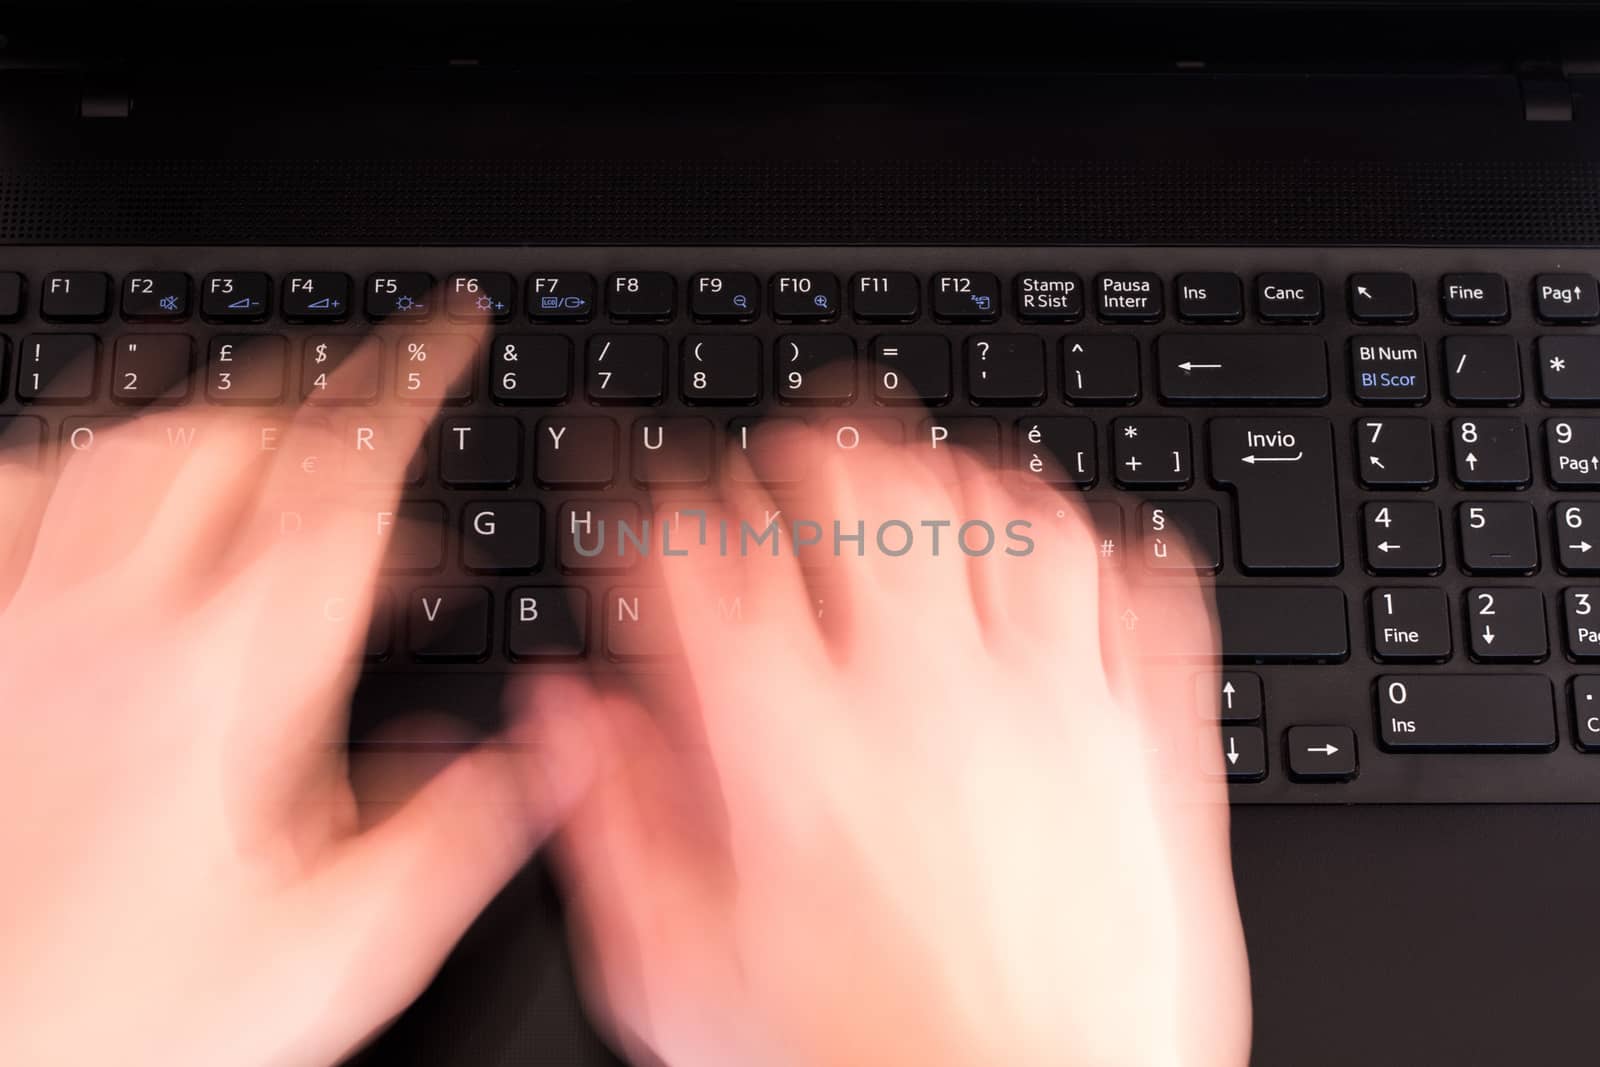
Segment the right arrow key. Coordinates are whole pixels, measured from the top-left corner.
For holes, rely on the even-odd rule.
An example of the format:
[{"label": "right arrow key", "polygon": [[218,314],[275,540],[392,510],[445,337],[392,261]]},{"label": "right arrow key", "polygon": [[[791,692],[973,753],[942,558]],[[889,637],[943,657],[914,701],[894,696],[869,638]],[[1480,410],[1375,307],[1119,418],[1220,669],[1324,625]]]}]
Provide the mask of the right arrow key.
[{"label": "right arrow key", "polygon": [[1358,762],[1355,733],[1351,728],[1344,726],[1293,726],[1286,732],[1288,767],[1292,778],[1302,781],[1346,781],[1355,777],[1358,771]]}]

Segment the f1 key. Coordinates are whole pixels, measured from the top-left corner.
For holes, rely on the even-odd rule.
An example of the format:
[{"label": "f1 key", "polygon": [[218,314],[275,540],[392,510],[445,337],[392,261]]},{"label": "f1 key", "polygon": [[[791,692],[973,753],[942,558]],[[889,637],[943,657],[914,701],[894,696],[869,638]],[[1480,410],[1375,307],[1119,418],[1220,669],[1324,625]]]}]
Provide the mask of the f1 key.
[{"label": "f1 key", "polygon": [[1211,458],[1215,482],[1233,490],[1238,502],[1239,565],[1249,572],[1337,572],[1342,561],[1331,425],[1323,418],[1220,418],[1210,421]]}]

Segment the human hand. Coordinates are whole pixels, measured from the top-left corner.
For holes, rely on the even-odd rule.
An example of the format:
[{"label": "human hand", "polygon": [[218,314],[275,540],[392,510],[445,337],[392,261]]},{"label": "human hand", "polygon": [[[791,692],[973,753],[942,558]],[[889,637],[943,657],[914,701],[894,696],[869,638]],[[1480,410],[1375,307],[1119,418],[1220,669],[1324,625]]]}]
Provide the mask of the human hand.
[{"label": "human hand", "polygon": [[[566,679],[540,681],[529,699],[581,710],[608,755],[557,847],[588,999],[613,1039],[634,1062],[698,1065],[1244,1064],[1250,1039],[1248,974],[1228,855],[1228,816],[1215,713],[1198,708],[1192,670],[1151,667],[1144,649],[1216,649],[1208,596],[1194,577],[1143,588],[1102,567],[1076,502],[1038,486],[1010,488],[963,457],[959,483],[910,453],[864,447],[850,454],[806,440],[792,446],[814,473],[783,506],[786,521],[866,520],[867,555],[833,558],[807,576],[789,551],[726,557],[709,547],[654,559],[683,655],[643,682],[642,701]],[[723,515],[762,528],[772,501],[736,477],[723,484]],[[965,519],[986,519],[999,534],[995,550],[977,558],[953,550],[952,539]],[[891,518],[910,523],[920,540],[898,559],[874,550],[872,530]],[[1030,522],[1031,555],[1007,555],[1012,519]],[[921,521],[952,519],[936,557]],[[1143,619],[1137,631],[1101,624],[1131,608]],[[814,590],[826,589],[821,622]]]},{"label": "human hand", "polygon": [[[536,745],[534,758],[483,747],[458,757],[423,784],[401,766],[371,767],[389,804],[360,805],[345,758],[345,714],[356,677],[375,579],[388,540],[403,473],[433,411],[428,404],[386,402],[375,408],[306,410],[265,419],[239,409],[184,408],[97,432],[92,449],[71,455],[58,477],[0,459],[0,724],[0,848],[8,870],[0,885],[0,1064],[327,1064],[342,1058],[418,995],[467,925],[523,863],[582,782],[573,750],[547,763],[536,757],[561,742],[558,725],[522,724],[516,738]],[[434,326],[429,378],[439,386],[467,370],[484,329]],[[334,374],[355,380],[377,371],[394,331],[371,335]],[[376,449],[354,449],[360,426],[375,430]]]}]

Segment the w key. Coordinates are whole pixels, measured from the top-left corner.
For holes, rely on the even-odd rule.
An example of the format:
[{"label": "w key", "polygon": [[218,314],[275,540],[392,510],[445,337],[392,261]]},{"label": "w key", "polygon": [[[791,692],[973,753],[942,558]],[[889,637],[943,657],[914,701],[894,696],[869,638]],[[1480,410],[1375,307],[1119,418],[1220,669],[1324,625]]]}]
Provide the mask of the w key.
[{"label": "w key", "polygon": [[1330,421],[1322,418],[1217,418],[1210,423],[1213,476],[1217,483],[1234,491],[1238,512],[1239,562],[1244,570],[1256,572],[1337,572],[1342,566],[1339,516]]}]

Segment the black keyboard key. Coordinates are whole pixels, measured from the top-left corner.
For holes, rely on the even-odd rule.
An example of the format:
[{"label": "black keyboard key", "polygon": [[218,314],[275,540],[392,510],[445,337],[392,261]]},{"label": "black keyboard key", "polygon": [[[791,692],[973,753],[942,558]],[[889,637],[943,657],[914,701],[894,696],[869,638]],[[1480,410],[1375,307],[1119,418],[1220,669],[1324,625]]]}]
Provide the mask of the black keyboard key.
[{"label": "black keyboard key", "polygon": [[920,315],[920,296],[918,280],[914,274],[903,272],[871,272],[857,275],[851,279],[852,311],[856,318],[869,322],[912,322]]},{"label": "black keyboard key", "polygon": [[1159,321],[1163,315],[1163,286],[1160,276],[1152,273],[1114,272],[1099,275],[1096,279],[1096,310],[1101,320],[1109,322],[1151,323]]},{"label": "black keyboard key", "polygon": [[427,272],[401,272],[370,275],[365,286],[365,314],[372,320],[422,321],[433,315],[434,277]]},{"label": "black keyboard key", "polygon": [[1222,568],[1222,554],[1219,510],[1212,501],[1178,500],[1157,500],[1140,504],[1139,521],[1142,538],[1142,554],[1146,567],[1155,571],[1180,569],[1180,563],[1174,551],[1175,542],[1181,538],[1188,555],[1187,563],[1181,566],[1186,572],[1214,574]]},{"label": "black keyboard key", "polygon": [[96,390],[98,359],[98,340],[93,334],[37,334],[24,337],[18,351],[17,397],[24,402],[51,403],[83,402],[92,399]]},{"label": "black keyboard key", "polygon": [[1581,404],[1600,402],[1600,336],[1568,336],[1544,337],[1539,338],[1537,363],[1542,394],[1552,403]]},{"label": "black keyboard key", "polygon": [[501,323],[509,321],[513,313],[515,299],[516,283],[510,274],[501,272],[473,272],[452,274],[445,281],[445,302],[446,312],[453,320],[473,322],[486,320]]},{"label": "black keyboard key", "polygon": [[381,362],[366,358],[360,365],[343,366],[363,341],[359,335],[343,334],[306,337],[301,354],[301,397],[308,402],[334,404],[362,404],[374,402],[378,397],[381,381]]},{"label": "black keyboard key", "polygon": [[1091,526],[1099,540],[1097,551],[1102,567],[1115,568],[1121,566],[1125,555],[1123,520],[1120,505],[1113,501],[1089,501],[1085,506]]},{"label": "black keyboard key", "polygon": [[396,397],[406,401],[457,403],[471,400],[474,376],[461,371],[473,363],[476,354],[470,337],[454,334],[412,334],[403,336],[396,342],[394,356]]},{"label": "black keyboard key", "polygon": [[666,340],[660,336],[641,334],[615,334],[590,337],[586,360],[586,383],[589,400],[599,403],[651,405],[664,400],[666,377]]},{"label": "black keyboard key", "polygon": [[1353,779],[1358,774],[1358,758],[1355,733],[1349,726],[1300,725],[1291,727],[1285,735],[1289,774],[1297,781],[1316,782],[1345,781]]},{"label": "black keyboard key", "polygon": [[777,394],[783,402],[800,404],[846,404],[856,396],[856,363],[855,342],[850,336],[835,334],[787,335],[780,337],[775,351]]},{"label": "black keyboard key", "polygon": [[572,323],[587,322],[593,315],[596,302],[596,283],[592,275],[580,272],[535,273],[527,280],[527,309],[530,320],[537,322]]},{"label": "black keyboard key", "polygon": [[121,314],[124,318],[133,321],[177,321],[187,318],[190,312],[191,279],[188,274],[181,272],[149,272],[129,275],[123,282]]},{"label": "black keyboard key", "polygon": [[931,281],[932,305],[935,317],[943,321],[956,322],[993,322],[1000,316],[1001,290],[999,279],[992,273],[937,273]]},{"label": "black keyboard key", "polygon": [[607,280],[606,297],[607,313],[614,319],[626,321],[669,321],[676,312],[676,282],[672,275],[661,272],[612,274]]},{"label": "black keyboard key", "polygon": [[431,587],[414,590],[407,600],[408,647],[413,657],[420,661],[470,662],[483,659],[489,654],[492,606],[491,594],[485,588]]},{"label": "black keyboard key", "polygon": [[1186,273],[1178,276],[1175,283],[1178,315],[1183,321],[1195,323],[1237,323],[1244,316],[1244,301],[1242,280],[1232,273]]},{"label": "black keyboard key", "polygon": [[1359,420],[1356,425],[1358,475],[1363,485],[1372,488],[1412,489],[1431,487],[1437,479],[1432,425],[1427,419],[1416,417],[1382,417]]},{"label": "black keyboard key", "polygon": [[588,649],[589,599],[586,591],[577,587],[547,587],[520,587],[512,590],[508,599],[506,620],[507,652],[514,661],[568,660],[582,658]]},{"label": "black keyboard key", "polygon": [[28,467],[37,467],[42,459],[45,440],[45,424],[43,420],[32,416],[0,416],[0,466],[12,464]]},{"label": "black keyboard key", "polygon": [[374,591],[363,652],[364,659],[370,662],[379,662],[387,659],[394,653],[394,605],[391,591],[381,588]]},{"label": "black keyboard key", "polygon": [[1314,274],[1297,272],[1281,272],[1260,275],[1256,280],[1257,309],[1261,319],[1268,322],[1309,323],[1320,321],[1324,312],[1321,278]]},{"label": "black keyboard key", "polygon": [[1168,334],[1157,340],[1157,365],[1161,398],[1172,403],[1263,402],[1325,402],[1329,394],[1326,348],[1321,337],[1302,334],[1253,335],[1215,334]]},{"label": "black keyboard key", "polygon": [[1454,274],[1444,276],[1440,283],[1441,303],[1445,317],[1452,322],[1470,324],[1499,323],[1509,319],[1509,295],[1505,280],[1501,276],[1490,274]]},{"label": "black keyboard key", "polygon": [[1369,569],[1378,574],[1434,574],[1443,568],[1443,548],[1439,512],[1436,504],[1420,501],[1367,503],[1362,511],[1366,557]]},{"label": "black keyboard key", "polygon": [[1349,345],[1353,389],[1356,400],[1362,403],[1387,403],[1418,404],[1428,400],[1429,390],[1426,363],[1426,351],[1422,340],[1413,336],[1358,336],[1352,338]]},{"label": "black keyboard key", "polygon": [[1600,613],[1600,589],[1592,588],[1566,589],[1563,593],[1563,616],[1565,625],[1567,650],[1573,659],[1585,662],[1600,660]]},{"label": "black keyboard key", "polygon": [[1483,416],[1453,420],[1451,426],[1456,480],[1463,486],[1513,488],[1525,487],[1531,480],[1531,466],[1525,429],[1520,418]]},{"label": "black keyboard key", "polygon": [[143,334],[119,338],[113,350],[112,365],[112,397],[119,402],[133,404],[178,404],[188,399],[193,368],[193,342],[189,336],[177,334]]},{"label": "black keyboard key", "polygon": [[1233,490],[1237,506],[1240,568],[1259,573],[1306,572],[1333,573],[1343,565],[1331,424],[1322,418],[1218,418],[1210,423],[1212,476],[1219,485]]},{"label": "black keyboard key", "polygon": [[1089,405],[1104,404],[1131,404],[1139,399],[1141,391],[1138,341],[1133,336],[1120,335],[1085,335],[1064,337],[1061,342],[1063,362],[1063,386],[1066,399],[1073,404]]},{"label": "black keyboard key", "polygon": [[1475,574],[1530,574],[1538,569],[1539,559],[1537,527],[1533,506],[1524,502],[1497,501],[1484,503],[1462,504],[1458,510],[1458,526],[1462,567]]},{"label": "black keyboard key", "polygon": [[760,282],[756,275],[746,272],[716,272],[698,274],[692,277],[689,284],[690,313],[698,320],[714,322],[750,322],[759,314]]},{"label": "black keyboard key", "polygon": [[828,273],[791,273],[779,273],[770,280],[772,314],[781,321],[807,322],[831,321],[838,315],[841,301],[839,280],[835,275]]},{"label": "black keyboard key", "polygon": [[1189,421],[1173,417],[1118,418],[1112,426],[1114,474],[1119,484],[1127,488],[1156,487],[1182,488],[1189,484],[1193,478]]},{"label": "black keyboard key", "polygon": [[24,307],[25,282],[23,276],[16,272],[0,272],[0,321],[8,322],[15,321],[21,317]]},{"label": "black keyboard key", "polygon": [[1479,674],[1388,675],[1379,678],[1375,689],[1380,742],[1385,748],[1397,751],[1548,751],[1557,741],[1553,692],[1549,680],[1535,675]]},{"label": "black keyboard key", "polygon": [[302,324],[344,322],[349,314],[352,283],[350,275],[340,272],[309,272],[286,275],[283,280],[280,305],[283,317],[289,322]]},{"label": "black keyboard key", "polygon": [[568,399],[572,389],[572,345],[569,339],[560,335],[541,334],[537,335],[498,335],[491,344],[491,394],[497,402],[505,404],[559,404]]},{"label": "black keyboard key", "polygon": [[882,404],[937,404],[949,401],[952,394],[952,357],[948,338],[941,335],[900,335],[877,337],[873,343],[874,363],[873,378],[875,398]]},{"label": "black keyboard key", "polygon": [[206,275],[201,284],[200,310],[203,317],[210,321],[228,323],[250,323],[264,321],[268,314],[272,280],[263,272],[223,272]]},{"label": "black keyboard key", "polygon": [[41,290],[41,314],[46,320],[64,322],[86,322],[102,320],[108,316],[110,280],[105,273],[91,271],[67,271],[48,274],[45,278]]},{"label": "black keyboard key", "polygon": [[[1344,593],[1333,587],[1248,586],[1219,586],[1215,591],[1223,655],[1227,662],[1334,662],[1349,658],[1349,640]],[[1189,656],[1198,650],[1191,645],[1166,651]],[[1186,635],[1182,640],[1195,641],[1199,635]]]},{"label": "black keyboard key", "polygon": [[1224,774],[1229,782],[1250,783],[1264,780],[1268,772],[1265,735],[1261,726],[1225,726],[1221,732]]},{"label": "black keyboard key", "polygon": [[1048,416],[1018,420],[1016,428],[1018,461],[1021,472],[1053,486],[1088,488],[1097,482],[1097,433],[1093,421],[1083,417]]},{"label": "black keyboard key", "polygon": [[1451,401],[1458,404],[1507,405],[1519,403],[1523,397],[1522,378],[1518,348],[1515,338],[1496,335],[1481,335],[1469,337],[1449,337],[1444,340],[1444,361],[1448,395]]},{"label": "black keyboard key", "polygon": [[1585,324],[1600,320],[1600,287],[1593,275],[1577,274],[1547,274],[1538,276],[1534,282],[1534,297],[1536,312],[1542,321],[1557,324]]},{"label": "black keyboard key", "polygon": [[803,480],[809,472],[807,452],[788,447],[779,447],[779,440],[783,432],[794,432],[804,427],[805,422],[797,417],[736,418],[729,424],[729,442],[740,452],[748,467],[734,466],[731,473],[736,480],[770,485],[793,483]]},{"label": "black keyboard key", "polygon": [[[665,590],[633,587],[609,590],[603,600],[605,649],[610,658],[621,661],[655,659],[669,655],[676,650],[676,635]],[[725,600],[718,605],[725,618],[737,618],[742,606]]]},{"label": "black keyboard key", "polygon": [[591,417],[552,417],[540,420],[535,433],[535,475],[540,484],[548,488],[602,488],[613,482],[617,475],[617,426],[611,419]]},{"label": "black keyboard key", "polygon": [[1600,514],[1600,501],[1568,501],[1558,501],[1553,510],[1554,533],[1559,565],[1564,572],[1571,574],[1600,574],[1600,542]]},{"label": "black keyboard key", "polygon": [[494,500],[468,503],[462,511],[461,536],[462,566],[473,573],[526,574],[536,571],[541,563],[543,528],[543,511],[539,503],[530,501]]},{"label": "black keyboard key", "polygon": [[1571,696],[1574,719],[1575,740],[1579,749],[1585,752],[1600,752],[1600,676],[1586,675],[1572,679]]},{"label": "black keyboard key", "polygon": [[1015,282],[1015,294],[1017,314],[1023,321],[1044,323],[1059,322],[1076,322],[1084,316],[1084,293],[1082,280],[1077,274],[1066,272],[1029,272],[1017,275]]},{"label": "black keyboard key", "polygon": [[380,532],[392,529],[396,531],[386,547],[381,569],[384,574],[424,574],[436,571],[443,565],[446,513],[445,507],[438,502],[405,500],[395,510],[385,501],[372,512],[373,530]]},{"label": "black keyboard key", "polygon": [[1348,280],[1348,300],[1351,317],[1360,324],[1401,324],[1413,322],[1417,316],[1417,303],[1415,286],[1410,276],[1405,274],[1384,272],[1353,274]]},{"label": "black keyboard key", "polygon": [[505,417],[446,418],[440,428],[440,476],[444,485],[455,488],[512,488],[521,478],[522,428],[518,419]]},{"label": "black keyboard key", "polygon": [[1200,674],[1195,677],[1197,702],[1204,715],[1215,715],[1222,723],[1244,723],[1261,722],[1265,709],[1263,684],[1259,675],[1246,672],[1227,671],[1219,673]]},{"label": "black keyboard key", "polygon": [[1448,603],[1445,591],[1439,588],[1385,588],[1372,591],[1370,602],[1372,648],[1375,658],[1386,661],[1441,662],[1449,658],[1452,650]]},{"label": "black keyboard key", "polygon": [[640,486],[649,488],[705,485],[711,478],[717,441],[710,420],[699,417],[672,417],[637,420],[631,428],[633,478]]},{"label": "black keyboard key", "polygon": [[638,506],[630,501],[612,500],[567,501],[559,507],[554,534],[556,541],[556,558],[563,570],[573,573],[620,573],[632,569],[640,560],[640,552],[633,539],[646,538]]},{"label": "black keyboard key", "polygon": [[277,335],[216,335],[208,342],[206,395],[213,403],[270,405],[283,401],[287,361],[287,339]]},{"label": "black keyboard key", "polygon": [[1042,339],[1033,335],[1011,334],[983,334],[969,337],[965,343],[968,395],[977,404],[1037,404],[1044,400],[1046,392],[1045,346]]},{"label": "black keyboard key", "polygon": [[1600,417],[1570,417],[1548,420],[1545,425],[1549,480],[1554,485],[1563,487],[1588,488],[1600,487]]},{"label": "black keyboard key", "polygon": [[427,448],[422,442],[424,429],[419,419],[389,416],[361,416],[348,417],[343,423],[342,432],[350,451],[343,455],[345,480],[355,483],[385,484],[391,479],[396,451],[411,446],[402,479],[407,486],[421,485],[428,473]]},{"label": "black keyboard key", "polygon": [[[969,453],[988,469],[997,468],[1000,462],[1000,432],[998,423],[993,419],[981,417],[942,417],[925,419],[920,426],[920,441],[936,453],[952,448],[960,448]],[[953,468],[944,468],[953,474]]]},{"label": "black keyboard key", "polygon": [[1473,659],[1480,662],[1538,662],[1546,658],[1549,652],[1543,595],[1536,589],[1501,586],[1490,589],[1468,589],[1464,596],[1469,651]]},{"label": "black keyboard key", "polygon": [[680,388],[685,401],[692,404],[711,405],[752,405],[760,398],[762,377],[762,350],[759,338],[746,335],[718,334],[685,337],[680,358]]}]

